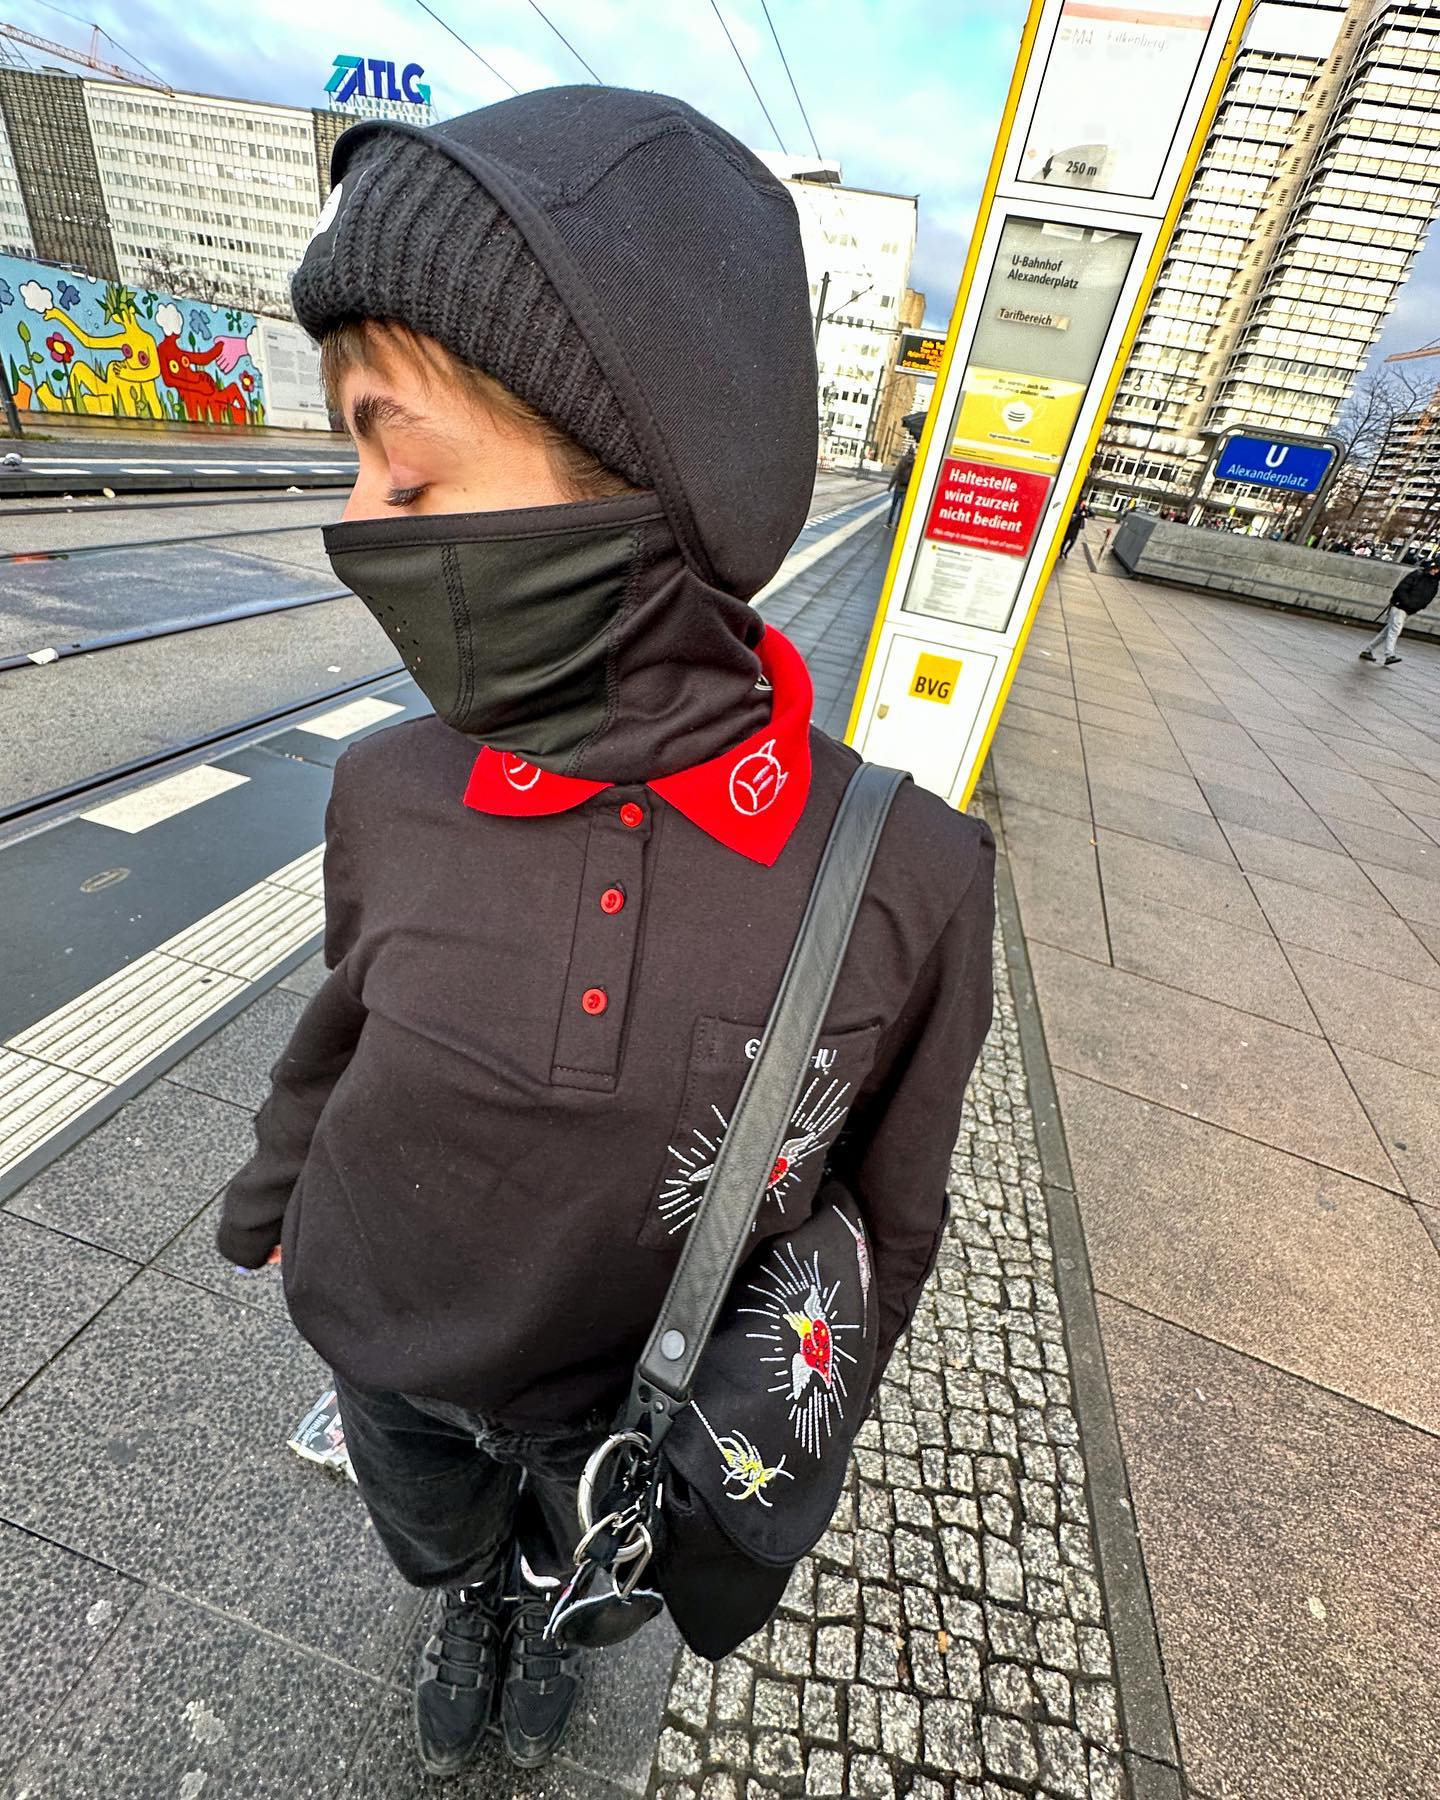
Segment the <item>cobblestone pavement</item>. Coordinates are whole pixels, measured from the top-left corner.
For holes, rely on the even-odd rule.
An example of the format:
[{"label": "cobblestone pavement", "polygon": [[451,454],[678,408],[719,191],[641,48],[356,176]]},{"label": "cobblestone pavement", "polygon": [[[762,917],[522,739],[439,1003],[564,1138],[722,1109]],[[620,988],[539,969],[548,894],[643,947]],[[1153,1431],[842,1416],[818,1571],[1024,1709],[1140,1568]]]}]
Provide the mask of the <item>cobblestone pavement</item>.
[{"label": "cobblestone pavement", "polygon": [[995,1022],[972,1080],[950,1180],[951,1218],[937,1268],[882,1386],[876,1415],[862,1427],[849,1483],[832,1528],[796,1574],[776,1621],[717,1668],[683,1652],[671,1687],[651,1785],[657,1800],[757,1800],[774,1795],[844,1796],[846,1800],[1004,1800],[1014,1794],[1116,1800],[1129,1793],[1122,1762],[1113,1654],[1099,1587],[1039,1163],[1014,1009],[997,934]]}]

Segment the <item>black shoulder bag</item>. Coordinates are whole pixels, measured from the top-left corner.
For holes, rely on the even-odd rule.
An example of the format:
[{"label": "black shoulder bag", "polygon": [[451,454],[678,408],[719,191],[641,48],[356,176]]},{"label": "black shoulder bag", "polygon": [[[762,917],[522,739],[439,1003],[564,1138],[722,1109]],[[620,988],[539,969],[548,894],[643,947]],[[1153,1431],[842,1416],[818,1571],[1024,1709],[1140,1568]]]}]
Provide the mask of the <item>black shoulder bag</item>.
[{"label": "black shoulder bag", "polygon": [[851,1196],[836,1182],[823,1182],[811,1214],[791,1231],[750,1246],[754,1223],[811,1062],[890,806],[904,774],[862,764],[843,795],[779,992],[616,1430],[592,1455],[579,1490],[581,1538],[575,1568],[552,1613],[551,1629],[569,1644],[618,1643],[667,1605],[688,1645],[716,1660],[763,1626],[781,1599],[791,1571],[821,1537],[836,1507],[873,1372],[878,1330],[867,1235]]}]

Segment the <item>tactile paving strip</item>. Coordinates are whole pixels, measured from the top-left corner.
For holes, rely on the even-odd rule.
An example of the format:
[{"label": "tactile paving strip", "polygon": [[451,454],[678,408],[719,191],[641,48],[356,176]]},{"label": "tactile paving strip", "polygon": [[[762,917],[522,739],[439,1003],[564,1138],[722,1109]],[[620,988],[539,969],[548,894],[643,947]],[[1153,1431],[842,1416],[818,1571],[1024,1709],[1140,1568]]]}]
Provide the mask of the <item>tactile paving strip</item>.
[{"label": "tactile paving strip", "polygon": [[317,846],[0,1046],[0,1176],[72,1123],[84,1112],[171,1047],[323,930],[323,847]]}]

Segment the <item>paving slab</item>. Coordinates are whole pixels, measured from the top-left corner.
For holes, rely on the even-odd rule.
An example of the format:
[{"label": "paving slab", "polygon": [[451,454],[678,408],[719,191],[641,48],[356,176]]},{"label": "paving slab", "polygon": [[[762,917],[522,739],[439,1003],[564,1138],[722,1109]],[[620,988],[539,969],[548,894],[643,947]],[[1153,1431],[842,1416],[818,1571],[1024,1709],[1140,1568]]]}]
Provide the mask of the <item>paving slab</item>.
[{"label": "paving slab", "polygon": [[1083,1075],[1384,1186],[1398,1187],[1398,1179],[1328,1045],[1318,1038],[1116,969],[1107,969],[1062,951],[1036,945],[1031,958],[1055,1067]]},{"label": "paving slab", "polygon": [[170,1070],[167,1080],[256,1112],[270,1093],[270,1070],[280,1058],[306,1004],[304,997],[277,987],[262,994],[239,1015]]},{"label": "paving slab", "polygon": [[1187,911],[1264,932],[1269,927],[1248,882],[1229,854],[1224,858],[1201,856],[1102,827],[1096,833],[1104,892],[1135,893]]},{"label": "paving slab", "polygon": [[1389,910],[1391,905],[1382,885],[1346,853],[1315,847],[1236,824],[1226,824],[1223,829],[1237,859],[1247,874],[1263,875],[1381,911]]},{"label": "paving slab", "polygon": [[384,1692],[372,1681],[222,1615],[169,1595],[150,1591],[134,1605],[63,1701],[43,1723],[2,1790],[5,1800],[152,1800],[164,1795],[196,1800],[213,1795],[248,1800],[332,1800]]},{"label": "paving slab", "polygon": [[0,1335],[0,1407],[4,1404],[76,1334],[135,1274],[134,1264],[7,1213],[0,1213],[0,1292],[4,1297],[4,1331]]},{"label": "paving slab", "polygon": [[0,1414],[0,1516],[130,1575],[146,1579],[375,1675],[390,1669],[414,1611],[413,1597],[389,1567],[350,1484],[326,1479],[284,1447],[291,1428],[329,1381],[326,1369],[287,1324],[156,1273],[144,1272]]},{"label": "paving slab", "polygon": [[1440,1077],[1422,1074],[1391,1061],[1339,1045],[1335,1052],[1371,1120],[1390,1158],[1412,1199],[1440,1205]]},{"label": "paving slab", "polygon": [[1207,804],[1221,823],[1241,825],[1323,848],[1337,848],[1337,839],[1328,822],[1303,802],[1283,803],[1262,797],[1232,785],[1207,780],[1201,783]]},{"label": "paving slab", "polygon": [[37,1175],[8,1203],[11,1212],[138,1261],[146,1261],[193,1218],[251,1153],[255,1139],[248,1109],[166,1081],[154,1083],[61,1158]]},{"label": "paving slab", "polygon": [[1426,1073],[1440,1075],[1440,1011],[1433,988],[1387,975],[1331,956],[1294,947],[1290,952],[1290,962],[1325,1032],[1336,1045],[1366,1051]]},{"label": "paving slab", "polygon": [[1440,986],[1440,965],[1401,918],[1378,912],[1373,906],[1352,902],[1267,876],[1251,874],[1251,885],[1277,937],[1286,943],[1314,950],[1417,983]]},{"label": "paving slab", "polygon": [[1084,821],[1016,800],[1004,801],[1005,830],[1014,861],[1016,881],[1029,930],[1038,941],[1050,943],[1102,962],[1110,959],[1105,914],[1098,872],[1093,828]]},{"label": "paving slab", "polygon": [[1098,1084],[1061,1073],[1057,1081],[1097,1287],[1106,1293],[1428,1430],[1440,1431],[1440,1259],[1411,1206],[1387,1191]]},{"label": "paving slab", "polygon": [[1402,917],[1413,922],[1440,925],[1440,855],[1434,859],[1433,873],[1418,874],[1392,869],[1373,863],[1358,864],[1372,885]]},{"label": "paving slab", "polygon": [[1113,1300],[1101,1299],[1102,1328],[1189,1778],[1198,1792],[1228,1800],[1425,1800],[1440,1792],[1440,1661],[1434,1654],[1434,1619],[1440,1615],[1440,1464],[1432,1437]]},{"label": "paving slab", "polygon": [[0,1521],[0,1781],[4,1780],[28,1743],[77,1682],[83,1682],[92,1663],[142,1592],[140,1587],[114,1571]]},{"label": "paving slab", "polygon": [[1165,803],[1139,794],[1123,792],[1111,788],[1096,794],[1093,817],[1097,825],[1224,863],[1233,865],[1233,857],[1218,823],[1208,813]]},{"label": "paving slab", "polygon": [[277,1319],[288,1320],[280,1267],[272,1264],[256,1270],[244,1270],[224,1260],[217,1251],[215,1239],[224,1198],[221,1191],[197,1217],[163,1249],[155,1261],[155,1266],[172,1276],[240,1304],[258,1309]]},{"label": "paving slab", "polygon": [[1319,1034],[1318,1025],[1280,945],[1269,932],[1212,918],[1120,889],[1107,894],[1106,915],[1114,966],[1312,1034]]}]

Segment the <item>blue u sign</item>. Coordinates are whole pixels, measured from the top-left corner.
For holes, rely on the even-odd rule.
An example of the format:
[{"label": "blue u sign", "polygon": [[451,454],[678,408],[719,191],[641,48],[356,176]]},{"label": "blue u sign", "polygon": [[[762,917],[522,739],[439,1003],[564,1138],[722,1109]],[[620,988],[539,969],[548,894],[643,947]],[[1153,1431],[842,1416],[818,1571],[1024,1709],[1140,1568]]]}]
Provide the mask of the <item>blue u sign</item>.
[{"label": "blue u sign", "polygon": [[347,55],[336,55],[326,92],[333,95],[338,103],[357,97],[428,104],[431,93],[429,85],[422,82],[423,66],[413,63],[405,65],[397,78],[395,62],[376,58],[363,58]]},{"label": "blue u sign", "polygon": [[1334,457],[1334,449],[1327,445],[1304,445],[1257,437],[1239,435],[1230,438],[1223,447],[1214,467],[1213,476],[1216,481],[1225,480],[1296,493],[1313,493],[1318,489]]}]

